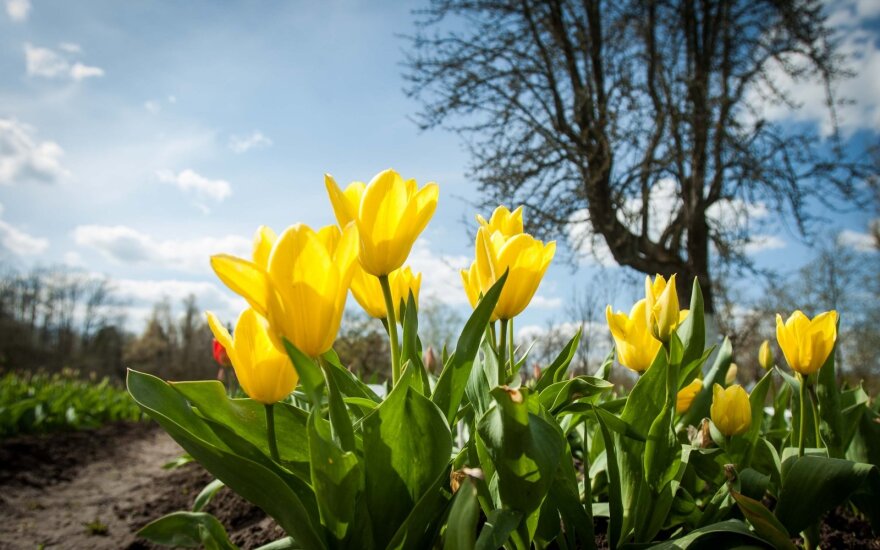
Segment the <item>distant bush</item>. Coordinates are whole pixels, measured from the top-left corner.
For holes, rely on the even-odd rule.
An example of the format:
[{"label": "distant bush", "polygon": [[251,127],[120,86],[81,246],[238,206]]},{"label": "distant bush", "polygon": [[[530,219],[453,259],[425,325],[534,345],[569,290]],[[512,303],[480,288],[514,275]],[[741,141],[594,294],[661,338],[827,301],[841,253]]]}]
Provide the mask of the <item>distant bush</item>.
[{"label": "distant bush", "polygon": [[106,377],[98,381],[93,377],[89,380],[82,379],[76,371],[66,369],[60,373],[48,374],[44,373],[26,374],[10,372],[0,377],[0,437],[6,437],[22,433],[39,433],[67,429],[93,428],[108,422],[122,420],[141,420],[144,416],[126,391],[110,382]]}]

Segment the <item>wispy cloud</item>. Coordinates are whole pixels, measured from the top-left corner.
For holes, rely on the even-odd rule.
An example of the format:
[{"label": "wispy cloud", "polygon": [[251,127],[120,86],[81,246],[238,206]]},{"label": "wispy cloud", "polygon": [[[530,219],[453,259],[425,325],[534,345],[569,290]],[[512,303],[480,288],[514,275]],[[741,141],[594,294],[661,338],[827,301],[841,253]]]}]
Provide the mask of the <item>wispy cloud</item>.
[{"label": "wispy cloud", "polygon": [[199,174],[193,170],[186,169],[177,174],[169,170],[163,170],[156,173],[160,181],[173,184],[183,191],[194,194],[201,199],[209,199],[220,203],[232,194],[232,188],[228,181],[220,179],[210,179]]},{"label": "wispy cloud", "polygon": [[219,253],[229,253],[246,257],[250,252],[251,243],[249,239],[233,235],[217,238],[210,237],[190,239],[178,239],[160,240],[128,226],[118,225],[80,225],[73,230],[73,238],[77,245],[97,250],[106,257],[119,263],[131,265],[149,265],[170,270],[197,273],[209,273],[208,257],[212,254]]},{"label": "wispy cloud", "polygon": [[8,185],[29,180],[50,183],[54,182],[69,176],[69,172],[61,165],[61,158],[64,153],[63,149],[56,143],[52,141],[38,141],[35,136],[36,131],[30,126],[12,119],[0,119],[0,185]]},{"label": "wispy cloud", "polygon": [[271,146],[273,142],[272,140],[259,131],[255,131],[250,134],[245,136],[240,136],[234,135],[229,137],[229,149],[238,154],[244,153],[252,149],[267,147]]},{"label": "wispy cloud", "polygon": [[[27,76],[57,79],[67,78],[77,81],[95,77],[100,77],[104,75],[104,70],[99,67],[86,65],[80,62],[72,62],[65,56],[49,48],[38,47],[26,42],[24,47]],[[72,53],[69,48],[64,51]]]},{"label": "wispy cloud", "polygon": [[32,6],[30,0],[6,0],[5,3],[6,11],[11,20],[15,22],[23,22],[27,20]]},{"label": "wispy cloud", "polygon": [[[33,236],[15,227],[4,220],[0,219],[0,246],[4,250],[20,256],[29,255],[38,255],[45,251],[49,245],[48,239]],[[0,216],[2,216],[3,210],[2,204],[0,204]]]}]

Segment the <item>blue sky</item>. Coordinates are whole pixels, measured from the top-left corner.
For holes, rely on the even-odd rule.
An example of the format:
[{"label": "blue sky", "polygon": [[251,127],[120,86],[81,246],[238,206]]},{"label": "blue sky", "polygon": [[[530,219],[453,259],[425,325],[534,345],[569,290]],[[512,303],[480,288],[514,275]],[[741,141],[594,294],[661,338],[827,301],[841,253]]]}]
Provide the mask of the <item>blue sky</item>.
[{"label": "blue sky", "polygon": [[[456,136],[442,131],[421,133],[410,119],[419,106],[404,96],[401,62],[407,43],[398,36],[412,29],[414,3],[388,1],[288,2],[0,0],[0,223],[0,259],[19,268],[64,263],[114,278],[119,294],[132,303],[131,323],[136,329],[154,301],[165,295],[176,301],[193,291],[202,305],[229,319],[244,304],[219,284],[208,268],[208,255],[222,251],[247,254],[252,232],[262,223],[279,230],[296,221],[318,226],[334,222],[323,184],[323,173],[332,173],[340,183],[366,180],[388,166],[422,183],[435,180],[442,189],[437,213],[412,254],[413,265],[424,272],[424,292],[467,311],[456,269],[469,263],[472,208],[476,190],[466,173],[467,156]],[[878,3],[862,1],[835,4],[834,24],[847,33],[843,48],[852,53],[857,76],[840,91],[857,101],[841,114],[846,137],[875,140],[880,126],[880,58],[877,42]],[[585,257],[575,269],[560,262],[552,267],[534,303],[519,323],[521,327],[563,320],[572,291],[590,283],[596,261]],[[805,261],[805,250],[790,234],[772,233],[752,252],[759,265],[792,267]],[[798,96],[805,106],[793,123],[824,125],[820,88],[799,85]],[[839,225],[851,246],[864,246],[871,212],[856,212]],[[623,309],[633,294],[624,291],[614,303]],[[742,205],[761,216],[763,205]],[[780,110],[768,116],[790,117]]]}]

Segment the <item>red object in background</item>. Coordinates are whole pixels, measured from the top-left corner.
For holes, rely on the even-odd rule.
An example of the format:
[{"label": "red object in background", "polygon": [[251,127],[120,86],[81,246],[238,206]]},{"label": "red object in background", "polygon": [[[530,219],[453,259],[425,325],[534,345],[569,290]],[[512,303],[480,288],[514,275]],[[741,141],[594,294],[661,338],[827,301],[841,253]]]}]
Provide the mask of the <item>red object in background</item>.
[{"label": "red object in background", "polygon": [[215,338],[213,341],[213,348],[212,350],[214,359],[220,366],[225,367],[230,367],[230,361],[227,353],[225,349],[221,343]]}]

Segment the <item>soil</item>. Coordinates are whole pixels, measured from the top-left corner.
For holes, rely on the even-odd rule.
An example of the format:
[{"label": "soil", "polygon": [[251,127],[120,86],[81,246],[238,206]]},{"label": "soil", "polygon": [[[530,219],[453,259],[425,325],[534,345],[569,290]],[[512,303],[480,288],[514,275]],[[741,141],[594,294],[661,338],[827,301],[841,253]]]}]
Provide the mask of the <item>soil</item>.
[{"label": "soil", "polygon": [[[38,436],[21,436],[0,442],[0,518],[0,549],[66,548],[119,549],[136,550],[162,548],[137,537],[136,532],[150,521],[173,511],[190,509],[195,496],[214,478],[194,462],[174,469],[163,469],[163,465],[179,457],[183,452],[174,441],[152,422],[110,424],[98,429]],[[251,549],[283,537],[281,529],[258,508],[223,487],[203,510],[216,516],[226,528],[231,540],[242,549]],[[822,548],[880,549],[880,538],[873,534],[868,523],[845,507],[839,507],[826,515],[821,532]],[[596,518],[596,540],[598,548],[607,548],[607,520]]]},{"label": "soil", "polygon": [[[0,549],[32,549],[36,548],[145,549],[162,548],[137,537],[136,532],[150,521],[170,512],[190,509],[196,496],[213,478],[197,464],[191,463],[172,470],[162,469],[163,465],[179,457],[184,451],[153,422],[111,424],[98,429],[38,436],[21,436],[0,442],[0,518]],[[203,510],[217,516],[227,529],[232,541],[244,549],[253,548],[285,536],[279,527],[260,510],[223,487]]]}]

